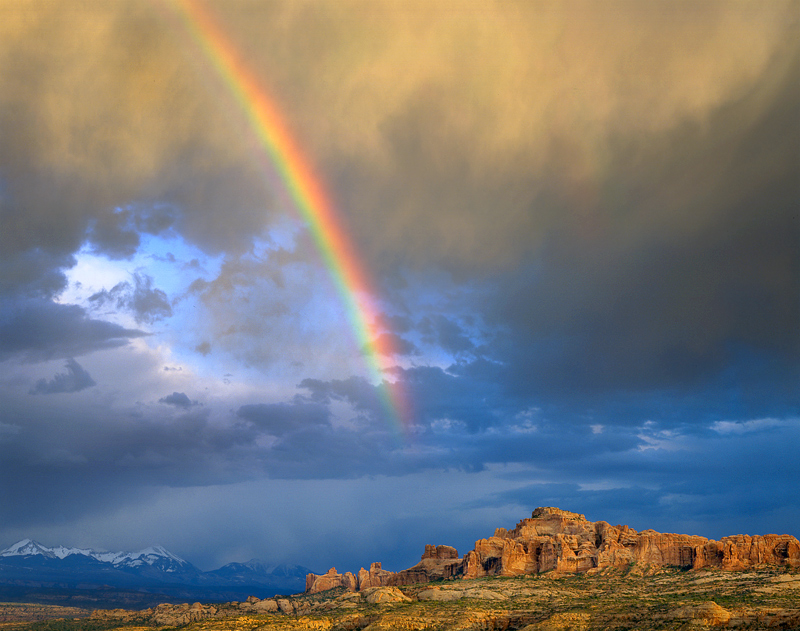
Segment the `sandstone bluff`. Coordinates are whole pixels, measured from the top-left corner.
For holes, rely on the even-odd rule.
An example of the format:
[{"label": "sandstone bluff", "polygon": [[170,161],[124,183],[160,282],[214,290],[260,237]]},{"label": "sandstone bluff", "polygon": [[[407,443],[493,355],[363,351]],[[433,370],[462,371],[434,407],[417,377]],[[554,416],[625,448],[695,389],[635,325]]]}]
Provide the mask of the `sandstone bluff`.
[{"label": "sandstone bluff", "polygon": [[474,549],[461,558],[453,547],[427,545],[419,564],[397,573],[383,570],[380,563],[373,563],[368,571],[362,568],[358,573],[339,574],[333,567],[324,575],[308,574],[306,582],[306,593],[315,593],[338,587],[358,592],[373,587],[402,586],[450,578],[476,578],[486,576],[512,576],[553,571],[566,574],[600,572],[609,568],[624,568],[634,564],[653,567],[673,566],[690,569],[715,568],[726,570],[743,570],[762,565],[773,565],[800,568],[800,542],[791,535],[738,535],[723,537],[719,542],[699,536],[661,533],[649,529],[639,532],[626,526],[613,526],[604,521],[590,522],[583,515],[551,507],[540,507],[533,511],[532,516],[519,522],[513,530],[498,527],[493,536],[476,542]]}]

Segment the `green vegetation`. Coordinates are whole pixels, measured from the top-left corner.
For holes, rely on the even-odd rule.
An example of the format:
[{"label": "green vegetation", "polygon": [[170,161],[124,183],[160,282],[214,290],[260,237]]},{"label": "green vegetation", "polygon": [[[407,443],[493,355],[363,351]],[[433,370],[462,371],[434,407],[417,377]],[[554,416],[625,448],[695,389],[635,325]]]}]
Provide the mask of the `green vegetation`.
[{"label": "green vegetation", "polygon": [[[212,616],[186,624],[174,624],[188,631],[296,631],[308,629],[322,631],[386,631],[400,629],[423,631],[458,631],[500,629],[533,631],[538,628],[589,631],[600,629],[619,631],[624,629],[651,630],[719,628],[756,629],[800,629],[800,572],[776,568],[739,572],[713,570],[688,572],[681,568],[639,568],[627,572],[613,571],[591,575],[543,575],[440,581],[435,583],[404,586],[400,590],[412,600],[369,604],[363,596],[340,589],[311,595],[298,595],[283,600],[293,609],[291,613],[265,613],[247,609],[248,604],[218,606]],[[90,618],[0,623],[0,631],[108,631],[112,629],[147,631],[157,626],[148,613],[132,614],[119,611],[100,613]]]}]

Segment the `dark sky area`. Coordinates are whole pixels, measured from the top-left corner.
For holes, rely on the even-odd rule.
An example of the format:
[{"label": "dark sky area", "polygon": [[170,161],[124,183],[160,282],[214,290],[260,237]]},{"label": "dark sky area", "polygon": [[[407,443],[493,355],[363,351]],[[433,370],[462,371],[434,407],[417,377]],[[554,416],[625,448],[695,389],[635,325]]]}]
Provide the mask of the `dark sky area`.
[{"label": "dark sky area", "polygon": [[548,504],[630,527],[705,536],[800,532],[800,2],[559,2],[207,0],[202,5],[281,112],[298,147],[325,189],[372,285],[382,324],[373,332],[393,338],[395,355],[381,358],[385,378],[407,397],[411,412],[403,429],[390,417],[331,273],[237,95],[213,65],[177,4],[168,1],[0,2],[0,549],[28,536],[40,542],[127,551],[159,544],[206,570],[251,558],[354,571],[376,560],[393,571],[414,565],[426,543],[454,545],[464,554],[476,541]]}]

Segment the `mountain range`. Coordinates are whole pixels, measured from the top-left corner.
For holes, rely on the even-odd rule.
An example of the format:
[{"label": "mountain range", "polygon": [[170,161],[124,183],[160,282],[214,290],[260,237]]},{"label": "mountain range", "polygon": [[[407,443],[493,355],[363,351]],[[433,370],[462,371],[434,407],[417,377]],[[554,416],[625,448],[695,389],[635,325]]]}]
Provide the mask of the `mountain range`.
[{"label": "mountain range", "polygon": [[63,546],[49,547],[25,538],[0,552],[0,597],[23,595],[44,602],[91,599],[101,593],[104,601],[124,603],[128,606],[147,605],[151,602],[170,600],[230,601],[254,596],[261,597],[301,592],[304,588],[308,568],[288,564],[270,565],[254,559],[245,563],[230,563],[216,570],[205,572],[161,546],[154,546],[135,552],[111,552]]}]

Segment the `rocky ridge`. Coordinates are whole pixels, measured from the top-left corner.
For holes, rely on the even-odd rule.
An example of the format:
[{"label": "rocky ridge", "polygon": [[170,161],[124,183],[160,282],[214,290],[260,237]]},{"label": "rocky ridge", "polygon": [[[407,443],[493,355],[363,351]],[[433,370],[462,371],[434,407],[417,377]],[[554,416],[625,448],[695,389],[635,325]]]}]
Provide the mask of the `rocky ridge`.
[{"label": "rocky ridge", "polygon": [[800,542],[791,535],[738,535],[723,537],[719,542],[699,536],[663,533],[648,529],[640,532],[623,525],[613,526],[604,521],[591,522],[584,515],[550,507],[540,507],[510,530],[498,527],[492,537],[478,540],[473,550],[460,559],[453,547],[427,545],[419,563],[411,568],[395,573],[383,570],[380,563],[373,563],[368,572],[362,568],[356,576],[350,572],[339,574],[333,567],[324,575],[308,574],[306,581],[306,593],[313,594],[340,586],[352,592],[379,586],[400,586],[452,578],[472,579],[487,576],[516,576],[554,571],[561,574],[589,573],[600,572],[611,568],[624,569],[634,564],[652,567],[678,567],[686,569],[716,568],[724,570],[743,570],[763,565],[770,565],[800,568]]}]

